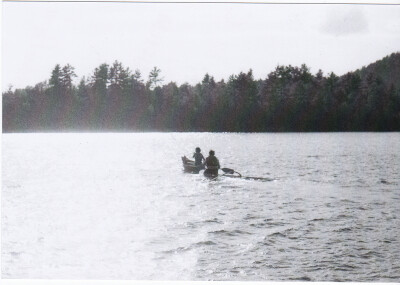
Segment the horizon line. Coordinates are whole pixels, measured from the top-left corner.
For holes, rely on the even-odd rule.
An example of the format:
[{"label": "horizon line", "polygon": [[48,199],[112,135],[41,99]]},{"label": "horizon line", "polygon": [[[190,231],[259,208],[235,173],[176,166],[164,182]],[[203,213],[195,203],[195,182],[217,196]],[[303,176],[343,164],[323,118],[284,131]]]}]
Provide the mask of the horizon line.
[{"label": "horizon line", "polygon": [[357,5],[380,6],[400,6],[400,3],[383,3],[379,1],[375,2],[294,2],[286,1],[288,2],[268,1],[148,1],[140,0],[138,1],[132,0],[72,0],[4,0],[1,2],[18,3],[106,3],[129,4],[231,4],[254,5]]}]

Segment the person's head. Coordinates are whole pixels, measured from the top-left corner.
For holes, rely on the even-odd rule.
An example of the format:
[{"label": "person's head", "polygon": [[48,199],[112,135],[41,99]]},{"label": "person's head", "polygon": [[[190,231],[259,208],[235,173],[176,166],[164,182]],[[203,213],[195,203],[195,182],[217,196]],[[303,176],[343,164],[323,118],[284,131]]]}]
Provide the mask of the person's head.
[{"label": "person's head", "polygon": [[200,153],[201,151],[202,150],[198,147],[196,147],[195,151],[197,152],[195,153]]},{"label": "person's head", "polygon": [[210,150],[209,153],[209,155],[213,156],[214,154],[215,156],[215,152],[212,150]]}]

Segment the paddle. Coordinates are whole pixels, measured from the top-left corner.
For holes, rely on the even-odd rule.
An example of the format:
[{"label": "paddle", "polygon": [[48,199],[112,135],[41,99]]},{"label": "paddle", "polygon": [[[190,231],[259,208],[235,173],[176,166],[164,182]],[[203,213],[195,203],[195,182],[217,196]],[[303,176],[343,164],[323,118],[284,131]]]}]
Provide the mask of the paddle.
[{"label": "paddle", "polygon": [[242,175],[241,174],[237,172],[232,169],[228,168],[221,168],[222,171],[227,174],[232,174],[236,173],[241,177]]},{"label": "paddle", "polygon": [[243,176],[239,173],[233,170],[234,169],[226,168],[221,168],[222,171],[226,174],[232,174],[236,173],[240,176],[232,177],[235,178],[240,178],[250,180],[270,181],[273,181],[274,179],[262,177],[255,177],[247,176]]},{"label": "paddle", "polygon": [[229,174],[234,174],[235,171],[233,169],[227,168],[221,168],[222,171]]}]

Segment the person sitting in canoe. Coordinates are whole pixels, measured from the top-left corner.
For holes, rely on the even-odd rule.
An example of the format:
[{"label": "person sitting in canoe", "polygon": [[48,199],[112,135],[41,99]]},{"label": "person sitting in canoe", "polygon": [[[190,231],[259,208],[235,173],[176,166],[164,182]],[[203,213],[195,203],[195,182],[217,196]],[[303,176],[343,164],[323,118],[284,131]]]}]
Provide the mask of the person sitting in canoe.
[{"label": "person sitting in canoe", "polygon": [[205,161],[205,159],[202,153],[201,154],[201,149],[198,147],[196,147],[195,152],[193,155],[193,157],[195,160],[195,166],[201,166],[203,165],[203,161]]},{"label": "person sitting in canoe", "polygon": [[204,175],[209,176],[218,176],[218,170],[220,167],[219,161],[217,157],[215,156],[215,152],[212,150],[209,151],[209,155],[206,159],[206,161],[205,163],[207,168],[204,173]]}]

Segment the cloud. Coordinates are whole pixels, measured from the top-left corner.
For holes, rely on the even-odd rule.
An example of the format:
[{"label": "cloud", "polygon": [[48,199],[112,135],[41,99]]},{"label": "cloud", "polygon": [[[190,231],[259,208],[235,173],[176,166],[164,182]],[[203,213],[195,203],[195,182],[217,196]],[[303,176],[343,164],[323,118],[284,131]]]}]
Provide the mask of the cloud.
[{"label": "cloud", "polygon": [[335,10],[331,10],[321,28],[321,31],[324,33],[336,36],[342,36],[354,34],[359,34],[368,32],[368,22],[361,8],[352,8],[348,10],[346,9]]}]

